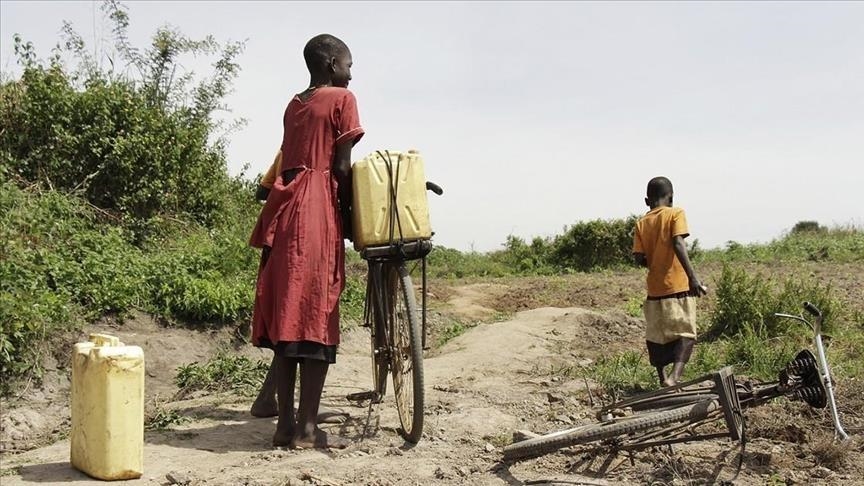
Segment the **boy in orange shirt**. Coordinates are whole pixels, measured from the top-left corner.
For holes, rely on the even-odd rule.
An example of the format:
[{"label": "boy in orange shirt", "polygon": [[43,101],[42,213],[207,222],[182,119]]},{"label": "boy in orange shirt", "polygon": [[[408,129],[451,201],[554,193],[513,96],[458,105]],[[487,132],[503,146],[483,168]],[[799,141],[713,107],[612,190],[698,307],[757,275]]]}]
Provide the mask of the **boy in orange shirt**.
[{"label": "boy in orange shirt", "polygon": [[259,183],[256,193],[256,199],[262,201],[266,201],[270,191],[276,181],[277,174],[281,174],[281,166],[282,152],[280,148],[277,152],[273,161],[265,174]]},{"label": "boy in orange shirt", "polygon": [[[707,288],[700,283],[690,262],[684,240],[689,234],[684,209],[673,207],[673,190],[671,181],[664,177],[655,177],[649,181],[645,201],[651,210],[636,223],[633,246],[634,259],[638,265],[648,267],[646,283],[647,297],[643,307],[646,323],[646,342],[651,365],[657,369],[660,382],[664,386],[673,386],[679,382],[685,365],[689,360],[696,340],[697,329],[694,297],[705,295]],[[663,368],[673,363],[672,373],[667,376]]]}]

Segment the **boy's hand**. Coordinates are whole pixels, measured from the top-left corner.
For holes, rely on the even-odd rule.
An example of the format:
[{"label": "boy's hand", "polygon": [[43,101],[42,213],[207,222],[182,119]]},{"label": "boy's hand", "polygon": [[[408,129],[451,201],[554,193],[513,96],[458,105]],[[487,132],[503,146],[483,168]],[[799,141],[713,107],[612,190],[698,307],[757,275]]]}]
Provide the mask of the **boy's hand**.
[{"label": "boy's hand", "polygon": [[344,239],[347,239],[353,243],[354,240],[352,219],[350,206],[346,208],[340,208],[340,216],[342,224],[343,236]]},{"label": "boy's hand", "polygon": [[707,294],[707,287],[701,283],[696,277],[689,279],[689,294],[694,297],[700,297]]}]

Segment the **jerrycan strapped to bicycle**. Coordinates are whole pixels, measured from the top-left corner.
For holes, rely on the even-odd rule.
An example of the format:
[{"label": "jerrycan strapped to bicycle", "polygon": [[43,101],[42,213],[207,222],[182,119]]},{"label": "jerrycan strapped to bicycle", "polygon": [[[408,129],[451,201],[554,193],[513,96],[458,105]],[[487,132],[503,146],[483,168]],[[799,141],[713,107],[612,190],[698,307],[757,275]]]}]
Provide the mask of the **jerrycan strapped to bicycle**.
[{"label": "jerrycan strapped to bicycle", "polygon": [[353,165],[353,186],[352,219],[354,234],[354,248],[359,251],[370,247],[392,244],[397,241],[404,242],[430,239],[432,235],[429,216],[423,158],[415,149],[406,152],[378,150]]},{"label": "jerrycan strapped to bicycle", "polygon": [[[426,190],[442,195],[442,187],[425,180],[423,158],[415,151],[402,152],[379,150],[353,165],[353,183],[352,219],[355,248],[368,265],[366,296],[364,311],[364,326],[370,329],[373,372],[373,390],[349,394],[347,398],[352,401],[370,400],[374,404],[382,403],[386,394],[389,374],[401,426],[399,432],[406,441],[416,444],[422,436],[425,398],[423,370],[423,351],[426,346],[426,257],[432,249],[429,215]],[[412,273],[417,274],[418,265],[421,279],[419,308]]]},{"label": "jerrycan strapped to bicycle", "polygon": [[138,479],[143,472],[144,418],[144,354],[141,347],[124,345],[117,337],[101,334],[91,334],[88,341],[75,344],[72,355],[71,432],[71,464],[77,469],[95,478],[106,480]]}]

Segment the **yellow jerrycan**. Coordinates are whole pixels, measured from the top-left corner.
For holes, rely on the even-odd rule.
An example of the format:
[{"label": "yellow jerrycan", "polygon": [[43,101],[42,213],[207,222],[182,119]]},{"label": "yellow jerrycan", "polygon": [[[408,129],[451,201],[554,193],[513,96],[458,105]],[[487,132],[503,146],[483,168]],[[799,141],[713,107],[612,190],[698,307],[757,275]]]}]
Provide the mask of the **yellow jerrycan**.
[{"label": "yellow jerrycan", "polygon": [[381,150],[373,153],[354,164],[352,170],[353,195],[352,208],[352,219],[355,249],[359,251],[371,247],[390,244],[395,241],[412,241],[432,238],[429,216],[423,158],[416,150],[410,150],[405,152]]},{"label": "yellow jerrycan", "polygon": [[95,478],[107,480],[139,479],[143,472],[144,414],[144,352],[139,346],[125,346],[117,337],[101,334],[91,334],[88,341],[75,344],[72,358],[71,433],[71,464],[77,469]]}]

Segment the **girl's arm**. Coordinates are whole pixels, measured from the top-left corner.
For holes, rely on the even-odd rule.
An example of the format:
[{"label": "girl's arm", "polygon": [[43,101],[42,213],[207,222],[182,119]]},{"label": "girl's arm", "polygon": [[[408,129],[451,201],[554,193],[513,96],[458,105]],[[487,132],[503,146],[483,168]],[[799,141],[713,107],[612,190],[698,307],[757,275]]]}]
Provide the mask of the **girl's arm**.
[{"label": "girl's arm", "polygon": [[343,236],[353,241],[353,234],[351,224],[352,183],[351,151],[354,144],[354,140],[346,140],[336,146],[333,164],[333,172],[337,180],[338,186],[338,191],[339,209],[342,220],[343,228]]}]

